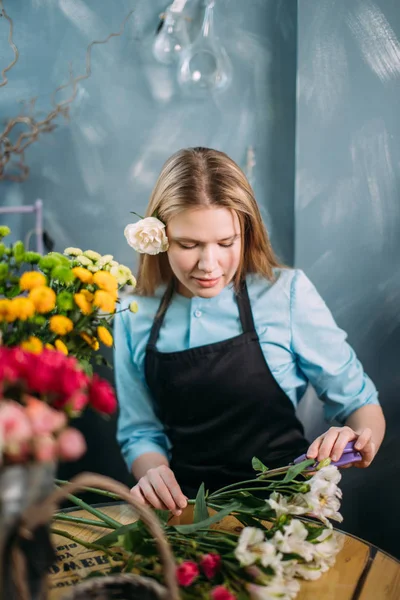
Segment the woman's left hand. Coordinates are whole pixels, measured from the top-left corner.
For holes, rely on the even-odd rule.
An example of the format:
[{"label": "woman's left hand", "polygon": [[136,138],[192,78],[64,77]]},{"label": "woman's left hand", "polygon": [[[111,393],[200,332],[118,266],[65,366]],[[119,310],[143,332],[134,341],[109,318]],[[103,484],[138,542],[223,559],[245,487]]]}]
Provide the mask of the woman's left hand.
[{"label": "woman's left hand", "polygon": [[372,432],[370,428],[365,428],[357,432],[348,426],[343,427],[331,427],[328,431],[316,438],[307,451],[307,458],[314,458],[319,461],[329,458],[333,461],[338,461],[342,455],[345,447],[348,442],[356,440],[354,448],[361,453],[363,460],[346,466],[355,466],[359,468],[364,468],[369,466],[373,460],[377,451],[376,445],[372,439]]}]

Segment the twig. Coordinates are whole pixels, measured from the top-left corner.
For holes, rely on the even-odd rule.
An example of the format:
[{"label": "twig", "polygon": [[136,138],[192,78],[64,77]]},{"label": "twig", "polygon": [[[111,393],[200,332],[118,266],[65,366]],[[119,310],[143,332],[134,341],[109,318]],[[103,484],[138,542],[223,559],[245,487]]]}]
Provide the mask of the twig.
[{"label": "twig", "polygon": [[9,23],[9,31],[8,42],[14,53],[14,58],[12,62],[0,72],[3,80],[0,84],[0,88],[4,86],[8,83],[8,79],[5,74],[15,65],[18,60],[19,56],[19,52],[16,46],[13,41],[13,22],[6,12],[3,6],[3,2],[4,1],[0,0],[0,16],[3,16]]}]

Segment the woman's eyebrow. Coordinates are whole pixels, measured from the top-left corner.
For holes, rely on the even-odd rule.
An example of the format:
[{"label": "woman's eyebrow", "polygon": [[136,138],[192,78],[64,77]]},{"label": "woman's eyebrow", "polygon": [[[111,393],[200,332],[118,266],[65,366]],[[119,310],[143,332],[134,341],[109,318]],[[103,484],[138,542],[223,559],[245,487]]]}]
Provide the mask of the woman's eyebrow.
[{"label": "woman's eyebrow", "polygon": [[[203,241],[185,237],[173,237],[172,239],[176,241],[183,242],[188,242],[201,244],[204,243]],[[233,235],[217,240],[217,242],[225,242],[230,240],[234,241],[240,237],[240,234],[233,234]]]}]

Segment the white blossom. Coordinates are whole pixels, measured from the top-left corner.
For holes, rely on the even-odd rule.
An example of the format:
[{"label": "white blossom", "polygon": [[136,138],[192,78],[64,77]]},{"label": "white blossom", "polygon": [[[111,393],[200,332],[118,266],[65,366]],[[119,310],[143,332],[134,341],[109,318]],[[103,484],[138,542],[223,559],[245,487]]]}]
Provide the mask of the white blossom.
[{"label": "white blossom", "polygon": [[265,539],[263,530],[251,527],[245,527],[240,534],[237,546],[234,553],[241,566],[250,566],[259,561],[265,567],[271,567],[275,573],[282,573],[282,568],[281,561],[282,555],[277,553],[275,545]]},{"label": "white blossom", "polygon": [[274,577],[267,585],[247,584],[247,590],[252,600],[291,600],[295,598],[300,588],[299,582],[294,579],[285,579],[282,577]]},{"label": "white blossom", "polygon": [[289,514],[298,515],[305,514],[310,511],[307,504],[304,500],[304,496],[300,494],[294,495],[289,499],[278,492],[273,492],[270,496],[267,502],[276,513],[276,515],[278,518],[283,515]]},{"label": "white blossom", "polygon": [[307,561],[312,560],[313,556],[312,545],[305,540],[308,536],[308,531],[304,524],[299,519],[292,519],[289,525],[284,526],[284,532],[278,531],[274,534],[273,541],[279,551],[286,554],[297,554]]},{"label": "white blossom", "polygon": [[161,252],[167,251],[169,246],[168,239],[165,232],[165,224],[155,217],[148,217],[133,224],[129,224],[125,227],[124,234],[129,245],[134,248],[137,252],[145,254],[155,255]]}]

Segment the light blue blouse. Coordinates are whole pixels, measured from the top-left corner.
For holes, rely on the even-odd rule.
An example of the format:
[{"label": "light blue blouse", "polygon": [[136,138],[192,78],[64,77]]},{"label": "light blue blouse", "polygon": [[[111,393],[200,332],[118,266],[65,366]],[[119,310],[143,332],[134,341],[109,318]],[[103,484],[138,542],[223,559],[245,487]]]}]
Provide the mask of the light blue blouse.
[{"label": "light blue blouse", "polygon": [[[254,320],[263,353],[273,376],[296,407],[310,381],[323,403],[327,422],[337,421],[342,425],[352,412],[367,404],[379,404],[376,388],[364,371],[353,350],[346,341],[346,333],[337,326],[329,310],[311,282],[301,270],[277,269],[275,283],[256,275],[248,275],[247,284]],[[115,346],[115,376],[120,411],[118,421],[117,438],[129,471],[134,460],[143,453],[154,451],[169,455],[170,443],[154,413],[150,392],[145,382],[144,369],[145,351],[153,320],[165,288],[160,287],[154,297],[126,297],[121,304],[121,309],[127,308],[133,299],[138,303],[139,309],[136,315],[127,310],[116,315],[114,328]],[[221,341],[235,336],[242,332],[238,308],[232,284],[215,297],[207,299],[197,297],[189,298],[175,294],[167,311],[157,344],[157,349],[162,352],[178,351]]]}]

